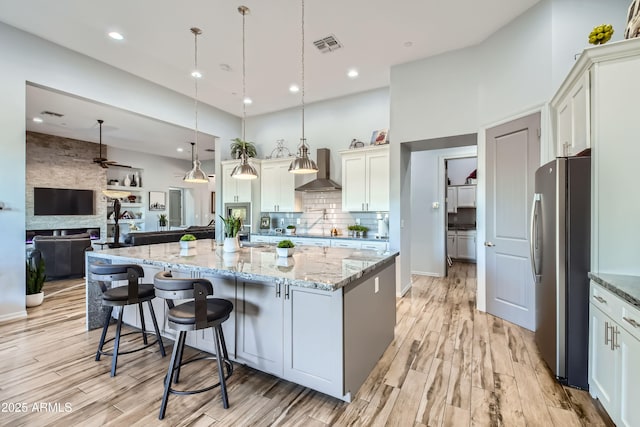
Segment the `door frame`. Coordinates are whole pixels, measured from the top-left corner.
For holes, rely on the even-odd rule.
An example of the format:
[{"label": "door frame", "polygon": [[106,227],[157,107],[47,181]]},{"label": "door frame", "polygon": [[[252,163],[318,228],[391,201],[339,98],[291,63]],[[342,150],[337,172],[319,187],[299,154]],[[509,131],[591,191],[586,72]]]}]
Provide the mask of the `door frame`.
[{"label": "door frame", "polygon": [[486,131],[491,128],[540,112],[540,165],[554,158],[556,153],[553,135],[550,104],[547,102],[543,104],[538,104],[496,121],[481,126],[478,131],[478,178],[476,191],[477,205],[476,213],[477,235],[477,279],[476,308],[481,311],[486,312],[486,265],[485,248],[483,244],[486,239],[486,183],[484,166],[486,162]]}]

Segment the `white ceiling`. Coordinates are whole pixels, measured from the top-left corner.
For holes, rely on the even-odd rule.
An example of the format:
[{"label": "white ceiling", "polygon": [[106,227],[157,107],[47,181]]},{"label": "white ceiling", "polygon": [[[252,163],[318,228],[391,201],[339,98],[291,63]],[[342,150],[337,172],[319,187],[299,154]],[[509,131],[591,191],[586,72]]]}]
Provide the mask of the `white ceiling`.
[{"label": "white ceiling", "polygon": [[[80,0],[0,0],[0,21],[34,34],[189,96],[194,96],[194,83],[190,74],[194,65],[194,40],[189,28],[196,26],[204,30],[198,41],[198,65],[204,76],[199,85],[199,100],[236,115],[242,115],[242,15],[236,10],[240,4],[247,5],[252,11],[246,18],[246,94],[255,101],[247,109],[247,116],[261,114],[300,105],[300,94],[292,94],[287,90],[292,83],[301,84],[301,2],[289,0],[240,0],[236,2],[204,0],[177,1],[173,0],[114,0],[99,2]],[[305,8],[305,101],[313,102],[389,85],[390,66],[477,44],[540,0],[334,0],[314,1],[306,0]],[[332,34],[344,45],[334,53],[320,53],[311,42]],[[117,43],[106,35],[113,30],[121,32],[126,39]],[[354,67],[361,73],[357,79],[348,79],[346,72]],[[221,70],[221,64],[228,64],[230,71]],[[175,155],[175,141],[171,147]]]}]

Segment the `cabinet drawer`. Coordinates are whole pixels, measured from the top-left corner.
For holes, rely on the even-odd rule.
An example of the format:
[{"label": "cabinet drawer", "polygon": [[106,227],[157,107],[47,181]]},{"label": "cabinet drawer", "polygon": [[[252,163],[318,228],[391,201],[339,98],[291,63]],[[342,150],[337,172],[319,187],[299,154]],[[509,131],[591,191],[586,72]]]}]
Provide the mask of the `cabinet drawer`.
[{"label": "cabinet drawer", "polygon": [[615,320],[636,339],[640,340],[640,311],[634,306],[626,302],[621,300],[620,319],[613,319]]},{"label": "cabinet drawer", "polygon": [[600,309],[604,313],[611,317],[615,321],[619,323],[621,319],[619,313],[621,313],[622,305],[620,298],[591,280],[590,293],[590,302]]}]

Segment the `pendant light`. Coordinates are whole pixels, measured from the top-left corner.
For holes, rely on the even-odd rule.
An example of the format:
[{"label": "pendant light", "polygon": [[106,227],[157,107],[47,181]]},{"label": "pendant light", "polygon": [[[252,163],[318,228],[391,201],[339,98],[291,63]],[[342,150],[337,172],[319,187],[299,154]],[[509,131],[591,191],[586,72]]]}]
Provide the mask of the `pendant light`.
[{"label": "pendant light", "polygon": [[[246,76],[245,43],[245,15],[251,11],[247,6],[239,6],[238,11],[242,16],[242,92],[243,111],[242,124],[242,141],[246,141],[245,136],[246,108]],[[256,179],[258,176],[257,170],[249,163],[248,156],[245,149],[243,148],[240,155],[240,163],[232,170],[231,177],[245,180]]]},{"label": "pendant light", "polygon": [[195,144],[194,142],[195,150],[195,158],[193,161],[193,168],[185,174],[183,181],[191,183],[206,183],[209,181],[207,175],[202,171],[200,162],[198,158],[198,150],[197,146],[198,138],[198,79],[202,76],[198,70],[198,65],[197,61],[198,55],[198,48],[197,41],[198,37],[202,32],[199,28],[194,27],[189,30],[194,34],[195,48],[195,61],[194,59],[195,68],[192,74],[195,84]]},{"label": "pendant light", "polygon": [[301,93],[302,115],[302,135],[296,157],[291,163],[288,170],[292,173],[297,174],[309,174],[318,172],[318,168],[315,162],[309,158],[308,151],[309,149],[306,143],[305,132],[305,125],[304,121],[305,117],[305,104],[304,65],[305,39],[304,21],[305,11],[304,0],[301,1],[302,7],[301,32],[302,36],[301,63]]}]

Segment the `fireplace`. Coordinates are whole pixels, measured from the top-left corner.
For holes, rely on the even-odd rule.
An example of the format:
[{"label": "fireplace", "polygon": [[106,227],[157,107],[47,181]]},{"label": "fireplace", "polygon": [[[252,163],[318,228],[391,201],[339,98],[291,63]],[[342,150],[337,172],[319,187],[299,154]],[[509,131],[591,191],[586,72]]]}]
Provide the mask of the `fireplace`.
[{"label": "fireplace", "polygon": [[100,240],[100,227],[91,227],[89,228],[74,228],[54,229],[32,230],[26,230],[26,243],[28,244],[32,243],[33,237],[38,236],[36,235],[49,236],[70,235],[88,233],[91,240]]}]

